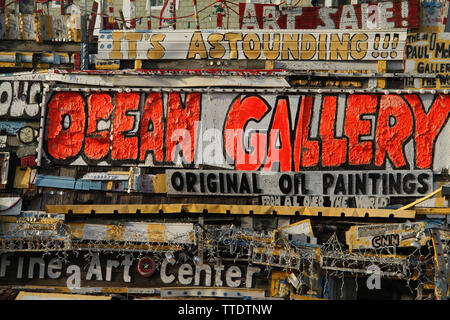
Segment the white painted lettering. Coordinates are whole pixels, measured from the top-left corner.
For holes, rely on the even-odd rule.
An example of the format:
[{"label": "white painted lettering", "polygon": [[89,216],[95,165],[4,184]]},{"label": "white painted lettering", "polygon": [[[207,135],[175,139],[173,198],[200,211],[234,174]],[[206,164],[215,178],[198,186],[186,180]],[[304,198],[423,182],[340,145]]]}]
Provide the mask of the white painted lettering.
[{"label": "white painted lettering", "polygon": [[54,258],[50,260],[48,265],[47,268],[47,273],[50,279],[58,279],[61,275],[61,271],[58,271],[62,269],[62,262],[58,258]]},{"label": "white painted lettering", "polygon": [[70,290],[76,289],[80,289],[81,287],[81,271],[79,266],[75,265],[69,265],[66,271],[67,275],[71,275],[67,278],[66,285]]},{"label": "white painted lettering", "polygon": [[173,261],[171,262],[166,259],[162,262],[161,267],[160,276],[163,283],[167,284],[171,283],[175,280],[175,276],[171,274],[172,275],[167,275],[167,264],[169,264],[169,262],[172,266],[175,262]]}]

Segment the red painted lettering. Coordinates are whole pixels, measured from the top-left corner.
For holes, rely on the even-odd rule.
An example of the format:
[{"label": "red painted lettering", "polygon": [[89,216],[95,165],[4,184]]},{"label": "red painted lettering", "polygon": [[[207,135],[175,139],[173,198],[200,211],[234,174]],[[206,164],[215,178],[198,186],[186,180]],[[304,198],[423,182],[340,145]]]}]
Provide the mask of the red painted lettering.
[{"label": "red painted lettering", "polygon": [[183,104],[179,93],[170,93],[168,99],[167,133],[166,144],[166,161],[174,162],[176,151],[176,147],[179,146],[181,150],[184,160],[189,163],[193,163],[195,158],[195,143],[197,139],[198,122],[200,119],[200,93],[191,93],[186,95],[185,103]]},{"label": "red painted lettering", "polygon": [[369,135],[371,132],[371,122],[368,120],[362,120],[360,116],[367,114],[375,114],[377,105],[377,95],[350,95],[347,100],[347,106],[344,127],[344,133],[349,139],[348,161],[350,165],[370,165],[373,155],[373,141],[360,141],[361,136]]},{"label": "red painted lettering", "polygon": [[310,120],[312,112],[312,96],[305,96],[300,99],[299,108],[297,116],[297,122],[294,149],[294,161],[295,171],[300,171],[300,164],[304,167],[310,167],[318,165],[319,159],[319,142],[317,141],[308,140],[308,136],[310,127]]},{"label": "red painted lettering", "polygon": [[423,106],[418,95],[405,95],[405,98],[412,108],[415,119],[415,134],[414,134],[416,153],[416,167],[423,169],[431,168],[433,151],[436,138],[446,122],[450,112],[450,96],[446,95],[438,95],[427,113],[425,113]]},{"label": "red painted lettering", "polygon": [[162,146],[164,145],[164,130],[163,107],[162,93],[150,93],[145,103],[143,113],[140,129],[140,160],[144,161],[147,153],[152,152],[154,159],[152,160],[159,162],[163,162],[164,155]]},{"label": "red painted lettering", "polygon": [[138,111],[140,95],[139,93],[116,93],[116,108],[114,117],[112,138],[112,147],[111,156],[112,160],[119,160],[136,159],[138,155],[138,137],[130,132],[134,129],[138,119],[129,111]]},{"label": "red painted lettering", "polygon": [[49,154],[55,159],[64,160],[77,156],[83,146],[85,123],[85,117],[84,102],[82,97],[79,93],[71,92],[62,92],[54,95],[48,105],[48,134],[47,138]]},{"label": "red painted lettering", "polygon": [[[300,171],[305,168],[356,168],[360,166],[371,168],[385,167],[387,158],[395,169],[405,169],[413,166],[418,169],[433,169],[433,159],[443,159],[446,145],[439,143],[445,139],[442,133],[450,116],[450,95],[437,95],[434,100],[424,104],[419,94],[404,95],[352,94],[345,100],[338,100],[338,95],[312,96],[271,96],[269,101],[276,101],[272,107],[264,98],[254,95],[239,95],[233,100],[231,95],[224,93],[216,101],[231,101],[225,119],[219,119],[225,110],[217,111],[221,106],[207,105],[205,121],[201,128],[203,133],[217,135],[218,130],[223,130],[223,154],[215,147],[221,147],[216,138],[213,143],[205,148],[204,142],[209,141],[204,135],[199,141],[202,96],[199,92],[186,94],[153,92],[147,95],[138,92],[114,94],[99,92],[84,95],[77,92],[59,92],[54,94],[47,106],[47,118],[44,142],[47,155],[57,163],[66,164],[80,157],[90,164],[100,161],[152,165],[170,165],[176,163],[202,163],[196,153],[209,149],[214,160],[222,163],[223,158],[237,170],[253,171],[258,170]],[[292,102],[298,103],[295,120],[291,118]],[[416,150],[404,148],[410,139]],[[197,141],[201,142],[203,148],[198,148]]]},{"label": "red painted lettering", "polygon": [[322,117],[319,130],[322,141],[322,165],[329,167],[338,166],[346,162],[347,146],[347,142],[345,138],[335,139],[335,123],[337,96],[326,96],[323,98],[322,113]]},{"label": "red painted lettering", "polygon": [[404,152],[404,145],[412,133],[413,123],[413,118],[411,112],[406,103],[400,96],[394,95],[382,95],[380,101],[380,105],[377,124],[376,135],[376,144],[375,165],[381,167],[384,163],[386,156],[387,155],[392,162],[396,169],[404,166],[407,164]]},{"label": "red painted lettering", "polygon": [[112,103],[112,99],[110,95],[105,93],[93,93],[88,99],[88,120],[84,152],[87,157],[95,160],[99,160],[107,156],[110,148],[110,129],[97,130],[99,120],[105,121],[110,119],[114,107]]},{"label": "red painted lettering", "polygon": [[227,156],[232,159],[237,170],[256,170],[260,168],[266,151],[266,144],[267,134],[259,132],[251,132],[250,147],[247,149],[244,144],[244,131],[249,121],[254,121],[259,122],[266,114],[271,109],[261,98],[254,96],[243,98],[239,97],[234,101],[227,115],[224,127],[224,145]]},{"label": "red painted lettering", "polygon": [[264,168],[264,170],[272,171],[272,167],[275,162],[279,162],[279,171],[292,171],[292,156],[291,137],[290,118],[288,102],[286,98],[278,100],[277,106],[273,116],[272,123],[269,133],[269,142],[268,153]]}]

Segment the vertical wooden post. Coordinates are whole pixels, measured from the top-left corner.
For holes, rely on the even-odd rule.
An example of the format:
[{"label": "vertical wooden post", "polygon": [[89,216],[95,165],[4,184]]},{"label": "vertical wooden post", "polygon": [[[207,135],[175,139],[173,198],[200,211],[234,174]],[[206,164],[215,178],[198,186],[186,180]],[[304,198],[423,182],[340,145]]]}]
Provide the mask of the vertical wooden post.
[{"label": "vertical wooden post", "polygon": [[135,0],[130,0],[130,29],[136,29],[136,4]]},{"label": "vertical wooden post", "polygon": [[220,2],[218,3],[219,7],[218,5],[217,18],[217,27],[218,29],[222,29],[223,23],[222,6],[222,2]]},{"label": "vertical wooden post", "polygon": [[[380,73],[386,73],[387,67],[387,61],[385,60],[379,60],[377,66],[377,72]],[[386,80],[385,78],[381,78],[377,80],[378,88],[385,88],[386,86]]]},{"label": "vertical wooden post", "polygon": [[198,223],[199,225],[197,226],[198,230],[197,229],[198,237],[198,249],[197,247],[198,252],[198,256],[200,259],[200,260],[199,264],[203,264],[204,257],[203,254],[204,247],[203,244],[204,237],[203,233],[204,233],[203,229],[204,223],[204,219],[203,217],[199,217],[198,219]]},{"label": "vertical wooden post", "polygon": [[94,1],[92,5],[91,16],[91,18],[89,22],[88,30],[89,40],[94,34],[94,29],[96,24],[98,8],[98,2],[96,1]]},{"label": "vertical wooden post", "polygon": [[42,5],[41,0],[36,0],[35,7],[35,13],[40,14],[42,14],[43,10],[42,12]]},{"label": "vertical wooden post", "polygon": [[126,25],[126,29],[135,29],[136,27],[136,9],[135,11],[136,5],[135,0],[124,0],[123,2],[122,11],[125,19],[124,24]]},{"label": "vertical wooden post", "polygon": [[193,0],[194,10],[194,16],[196,24],[196,29],[198,30],[200,29],[198,13],[197,1],[195,0]]},{"label": "vertical wooden post", "polygon": [[108,0],[108,19],[109,29],[114,29],[114,0]]},{"label": "vertical wooden post", "polygon": [[275,61],[273,60],[266,60],[265,63],[265,69],[270,70],[274,69],[275,65]]},{"label": "vertical wooden post", "polygon": [[89,60],[89,38],[87,30],[87,20],[88,16],[87,11],[87,0],[83,0],[83,6],[84,14],[81,14],[81,38],[80,63],[80,69],[83,70],[88,70]]},{"label": "vertical wooden post", "polygon": [[435,295],[437,300],[447,300],[448,284],[448,272],[443,250],[441,237],[440,236],[440,229],[431,229],[431,235],[433,246],[434,251],[435,279]]},{"label": "vertical wooden post", "polygon": [[134,62],[134,68],[135,70],[142,69],[142,60],[138,59],[137,58]]},{"label": "vertical wooden post", "polygon": [[151,0],[147,0],[146,2],[147,18],[147,29],[150,30],[152,29],[151,24],[151,14],[152,12],[151,8],[152,4],[151,6]]},{"label": "vertical wooden post", "polygon": [[176,0],[173,0],[173,6],[172,21],[173,30],[177,29],[176,28]]}]

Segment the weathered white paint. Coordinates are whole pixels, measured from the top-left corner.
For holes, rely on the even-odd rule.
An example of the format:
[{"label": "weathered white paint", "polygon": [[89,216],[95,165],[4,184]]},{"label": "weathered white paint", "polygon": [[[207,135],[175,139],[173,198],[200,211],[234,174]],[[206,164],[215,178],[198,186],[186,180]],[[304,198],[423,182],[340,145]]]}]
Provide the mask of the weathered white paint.
[{"label": "weathered white paint", "polygon": [[[68,223],[68,232],[72,234],[72,237],[83,240],[104,240],[113,239],[116,241],[141,242],[156,242],[163,243],[167,242],[174,243],[192,243],[194,239],[193,237],[194,227],[192,223],[156,223],[134,222],[126,222],[118,226],[106,224],[97,224],[87,223],[83,224],[75,223],[74,224]],[[114,232],[115,228],[117,228],[118,232]]]},{"label": "weathered white paint", "polygon": [[39,82],[17,81],[2,81],[0,84],[0,95],[2,99],[0,102],[0,116],[8,116],[16,118],[21,117],[36,117],[39,115],[40,107],[39,105],[42,100],[41,96],[42,94],[42,84]]},{"label": "weathered white paint", "polygon": [[[189,60],[202,59],[275,60],[334,60],[341,61],[364,60],[401,60],[406,36],[406,30],[401,29],[392,32],[357,31],[348,31],[344,34],[340,31],[335,30],[307,31],[280,30],[274,31],[231,30],[212,32],[207,31],[175,30],[168,32],[153,29],[152,32],[102,31],[99,36],[97,58],[106,60],[111,59],[138,59],[147,60],[174,59]],[[295,59],[290,52],[286,57],[282,57],[283,43],[290,35],[298,36],[296,51],[300,53],[299,58]],[[344,43],[345,49],[340,49],[340,55],[335,55],[338,41]],[[213,46],[212,34],[222,39]],[[383,45],[386,38],[387,46]],[[268,53],[273,49],[274,53]]]}]

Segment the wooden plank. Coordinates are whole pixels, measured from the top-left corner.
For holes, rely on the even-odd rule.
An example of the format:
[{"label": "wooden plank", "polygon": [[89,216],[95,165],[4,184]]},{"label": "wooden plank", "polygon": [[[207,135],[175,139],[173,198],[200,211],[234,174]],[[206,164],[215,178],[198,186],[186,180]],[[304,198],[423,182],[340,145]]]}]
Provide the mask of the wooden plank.
[{"label": "wooden plank", "polygon": [[31,14],[23,14],[0,14],[0,39],[5,40],[24,40],[40,42],[44,40],[49,41],[64,42],[75,41],[80,42],[79,36],[80,30],[80,15],[53,15]]},{"label": "wooden plank", "polygon": [[[287,31],[283,30],[277,31],[270,30],[256,31],[252,30],[232,31],[220,30],[213,33],[209,31],[173,30],[169,32],[162,30],[142,31],[138,32],[130,31],[102,31],[99,36],[97,58],[105,60],[111,59],[132,60],[165,60],[169,59],[182,60],[207,60],[211,59],[234,60],[289,60],[296,61],[300,60],[315,61],[357,61],[402,60],[406,37],[406,29],[400,29],[396,31],[387,31],[377,32],[369,30],[358,31],[350,30],[344,34],[340,31]],[[230,46],[224,46],[219,50],[209,44],[208,39],[218,36],[229,41]],[[251,47],[252,42],[259,44]]]},{"label": "wooden plank", "polygon": [[79,223],[67,223],[68,229],[73,239],[88,240],[115,241],[140,242],[174,243],[185,244],[194,242],[194,225],[191,223],[157,223],[135,222],[125,222],[119,225],[107,224]]},{"label": "wooden plank", "polygon": [[96,59],[95,62],[96,69],[101,70],[116,70],[120,69],[120,60],[104,60]]},{"label": "wooden plank", "polygon": [[62,50],[73,53],[80,51],[80,44],[71,42],[60,43],[54,42],[38,43],[35,41],[26,41],[6,40],[2,40],[0,43],[0,51],[14,51],[21,52],[19,51],[42,52],[61,52]]},{"label": "wooden plank", "polygon": [[328,300],[326,299],[313,297],[309,296],[294,294],[290,294],[290,296],[289,296],[291,300]]},{"label": "wooden plank", "polygon": [[282,215],[323,216],[329,216],[347,218],[415,218],[415,210],[364,209],[350,208],[301,207],[268,206],[252,205],[231,205],[209,204],[185,204],[114,204],[92,205],[46,205],[46,212],[50,213],[69,214],[112,214],[116,213],[121,214],[136,214],[137,211],[144,214],[157,214],[161,212],[165,214],[178,213],[194,213],[245,215],[253,214],[256,215]]},{"label": "wooden plank", "polygon": [[[346,233],[346,243],[349,247],[349,251],[363,249],[379,249],[389,247],[412,247],[414,241],[418,241],[421,245],[425,245],[429,239],[423,232],[425,230],[425,226],[424,222],[416,222],[412,223],[398,223],[363,225],[351,226],[349,230]],[[422,235],[421,237],[417,238],[418,233]]]},{"label": "wooden plank", "polygon": [[415,210],[416,214],[421,215],[450,215],[450,208],[429,208],[417,207],[413,210]]},{"label": "wooden plank", "polygon": [[34,67],[38,69],[46,69],[50,67],[50,65],[57,65],[66,64],[70,63],[70,59],[68,53],[40,53],[39,57],[36,61],[36,65],[33,67],[33,59],[36,55],[36,53],[30,52],[0,52],[0,65],[4,67],[17,67],[30,68]]},{"label": "wooden plank", "polygon": [[8,152],[0,152],[0,189],[5,189],[8,182],[8,178],[10,163],[10,153]]},{"label": "wooden plank", "polygon": [[91,16],[88,27],[88,34],[91,39],[94,35],[94,28],[97,24],[96,21],[102,19],[102,17],[101,16],[97,16],[97,14],[99,11],[99,6],[97,1],[94,1],[92,5]]},{"label": "wooden plank", "polygon": [[346,61],[345,63],[333,61],[322,61],[318,63],[314,61],[275,61],[275,69],[301,70],[316,71],[324,70],[322,71],[339,70],[353,71],[360,70],[369,70],[373,72],[377,72],[377,61]]},{"label": "wooden plank", "polygon": [[234,288],[219,288],[199,287],[195,288],[191,287],[178,287],[176,288],[160,288],[160,295],[162,298],[179,297],[207,297],[216,298],[225,297],[228,299],[234,298],[245,299],[265,299],[265,290],[261,289]]},{"label": "wooden plank", "polygon": [[435,190],[429,194],[411,203],[400,208],[400,210],[405,210],[410,208],[426,200],[435,196],[442,191],[442,187],[439,187],[439,188]]},{"label": "wooden plank", "polygon": [[153,181],[154,191],[156,193],[167,193],[166,175],[164,174],[156,174]]},{"label": "wooden plank", "polygon": [[76,168],[66,167],[61,167],[60,169],[59,176],[65,177],[76,178],[77,174],[77,170]]},{"label": "wooden plank", "polygon": [[115,287],[86,287],[78,289],[73,289],[66,286],[50,286],[28,285],[20,286],[16,285],[14,286],[0,286],[0,288],[5,288],[17,290],[24,290],[27,294],[31,291],[46,292],[53,294],[70,294],[72,297],[72,294],[81,294],[84,296],[87,294],[97,294],[101,293],[116,294],[147,294],[151,295],[155,294],[156,288],[137,288]]},{"label": "wooden plank", "polygon": [[30,187],[30,185],[32,169],[28,167],[25,170],[18,166],[17,165],[15,173],[14,188],[21,189],[26,189]]},{"label": "wooden plank", "polygon": [[14,300],[110,300],[113,298],[110,296],[88,295],[84,294],[80,295],[76,294],[71,294],[51,293],[31,292],[21,291]]}]

